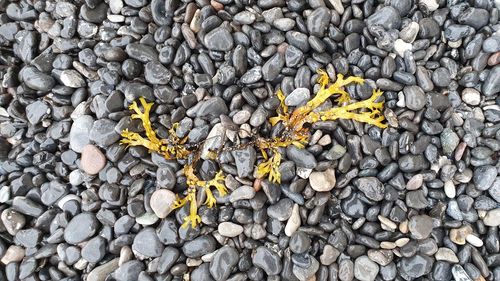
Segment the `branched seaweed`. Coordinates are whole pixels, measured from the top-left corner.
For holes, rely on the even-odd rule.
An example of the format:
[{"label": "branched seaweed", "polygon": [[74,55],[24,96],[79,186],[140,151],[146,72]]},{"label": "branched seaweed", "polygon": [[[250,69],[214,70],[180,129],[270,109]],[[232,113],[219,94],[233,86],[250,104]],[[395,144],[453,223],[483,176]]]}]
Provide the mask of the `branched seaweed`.
[{"label": "branched seaweed", "polygon": [[[352,102],[344,87],[352,83],[363,84],[364,80],[358,77],[349,77],[345,79],[343,75],[339,74],[335,82],[331,83],[326,72],[320,70],[318,80],[320,88],[314,97],[304,105],[294,109],[291,113],[285,103],[285,97],[280,89],[276,94],[281,104],[277,110],[277,115],[269,119],[270,124],[274,126],[281,122],[285,129],[279,137],[273,138],[258,137],[238,148],[253,145],[261,152],[263,160],[256,166],[256,177],[261,178],[267,178],[272,182],[280,184],[282,178],[279,169],[282,158],[280,150],[292,144],[302,149],[308,142],[310,133],[306,125],[321,121],[333,121],[339,119],[349,119],[377,126],[383,129],[387,127],[382,114],[383,102],[378,100],[382,95],[381,90],[374,90],[370,98],[362,101]],[[131,115],[131,119],[140,119],[145,130],[146,138],[135,132],[131,132],[126,129],[121,133],[122,137],[121,144],[146,147],[151,152],[159,153],[167,159],[185,159],[187,163],[183,169],[186,179],[187,189],[185,197],[178,196],[173,208],[180,208],[189,203],[189,215],[184,218],[183,227],[195,227],[202,222],[198,212],[199,205],[205,205],[210,208],[216,205],[215,191],[221,196],[227,195],[227,190],[224,184],[225,177],[220,170],[213,179],[206,181],[200,180],[196,175],[195,168],[196,162],[199,158],[201,146],[196,146],[196,149],[188,149],[187,138],[179,138],[176,134],[177,123],[170,128],[168,139],[158,139],[151,125],[150,114],[153,104],[140,97],[139,101],[143,109],[141,112],[138,104],[134,101],[129,108],[136,113]],[[322,104],[331,97],[335,98],[336,106],[324,111],[314,111]],[[206,199],[202,204],[198,204],[197,195],[199,190],[204,191]]]}]

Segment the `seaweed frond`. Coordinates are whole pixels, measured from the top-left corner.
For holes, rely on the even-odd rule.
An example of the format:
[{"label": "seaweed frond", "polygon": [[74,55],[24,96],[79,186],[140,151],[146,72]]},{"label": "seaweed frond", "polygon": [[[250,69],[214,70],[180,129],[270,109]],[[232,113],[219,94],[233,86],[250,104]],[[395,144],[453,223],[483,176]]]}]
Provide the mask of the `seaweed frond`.
[{"label": "seaweed frond", "polygon": [[281,162],[281,155],[277,149],[273,149],[273,154],[270,158],[267,157],[267,153],[263,152],[263,155],[266,161],[261,162],[257,167],[256,173],[258,178],[263,178],[267,176],[270,181],[277,184],[281,183],[281,175],[279,171],[279,167]]},{"label": "seaweed frond", "polygon": [[[217,159],[218,153],[227,149],[241,149],[251,145],[261,152],[263,160],[256,167],[255,176],[260,179],[267,177],[270,182],[281,184],[281,175],[279,169],[282,159],[281,150],[291,145],[304,149],[309,141],[310,135],[308,124],[312,124],[319,121],[332,121],[340,119],[349,119],[369,124],[383,128],[387,128],[383,114],[383,101],[378,101],[383,93],[379,90],[374,90],[370,98],[362,101],[352,101],[344,87],[352,83],[363,84],[364,80],[359,77],[352,77],[344,78],[342,74],[337,75],[336,80],[332,83],[326,72],[320,69],[318,76],[319,89],[315,96],[304,105],[291,110],[285,103],[285,96],[280,89],[275,93],[280,103],[276,111],[277,116],[270,117],[268,121],[273,127],[281,122],[284,129],[278,136],[268,137],[254,136],[252,140],[236,147],[225,147],[221,144],[221,150],[209,151],[211,158],[220,164]],[[209,208],[214,207],[217,202],[215,192],[220,196],[225,196],[228,192],[225,183],[225,177],[222,171],[218,171],[212,180],[203,181],[196,175],[195,166],[200,156],[204,141],[199,144],[187,144],[187,137],[181,138],[175,133],[179,125],[175,123],[168,130],[168,138],[159,140],[151,125],[150,114],[153,104],[140,97],[139,101],[140,105],[135,100],[128,108],[133,111],[131,118],[141,120],[145,131],[145,137],[138,133],[124,129],[121,134],[123,138],[120,143],[128,146],[143,146],[151,152],[156,152],[162,155],[167,159],[182,159],[184,165],[183,172],[186,177],[187,190],[184,197],[177,196],[172,208],[177,209],[189,205],[189,213],[183,220],[182,227],[195,227],[201,223],[201,218],[198,214],[198,206],[205,205]],[[336,106],[322,111],[316,109],[331,98],[335,101]],[[198,202],[197,198],[202,196],[199,192],[203,192],[206,197],[203,203]]]}]

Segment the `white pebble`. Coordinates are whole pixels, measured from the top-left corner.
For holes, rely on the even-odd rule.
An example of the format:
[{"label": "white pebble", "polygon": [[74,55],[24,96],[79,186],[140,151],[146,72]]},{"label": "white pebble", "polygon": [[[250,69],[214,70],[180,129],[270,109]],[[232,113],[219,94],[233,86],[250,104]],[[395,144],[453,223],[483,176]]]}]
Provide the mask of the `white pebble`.
[{"label": "white pebble", "polygon": [[230,222],[223,222],[219,224],[218,229],[219,234],[226,237],[235,237],[239,235],[243,232],[243,227],[240,225]]},{"label": "white pebble", "polygon": [[472,234],[470,234],[466,236],[466,241],[470,243],[472,245],[476,247],[482,247],[483,245],[483,241],[479,238],[476,236]]},{"label": "white pebble", "polygon": [[439,7],[439,5],[436,0],[420,0],[420,4],[424,5],[430,13],[438,9]]},{"label": "white pebble", "polygon": [[394,43],[394,50],[398,56],[399,55],[400,57],[404,57],[404,53],[408,50],[409,51],[411,51],[413,46],[412,45],[411,43],[407,43],[401,39],[397,39]]},{"label": "white pebble", "polygon": [[301,222],[299,211],[299,207],[296,203],[293,207],[291,215],[287,222],[286,226],[285,227],[285,234],[290,237],[300,226]]},{"label": "white pebble", "polygon": [[456,194],[456,188],[453,182],[450,180],[451,181],[446,181],[444,184],[444,191],[447,197],[450,198],[455,198]]}]

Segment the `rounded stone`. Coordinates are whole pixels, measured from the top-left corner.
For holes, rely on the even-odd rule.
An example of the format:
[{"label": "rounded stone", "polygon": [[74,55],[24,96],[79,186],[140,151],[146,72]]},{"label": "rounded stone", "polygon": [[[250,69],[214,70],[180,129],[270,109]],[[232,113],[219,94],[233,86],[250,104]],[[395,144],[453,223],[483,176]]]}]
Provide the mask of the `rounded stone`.
[{"label": "rounded stone", "polygon": [[106,158],[104,154],[100,150],[100,149],[93,145],[89,144],[82,149],[81,164],[82,170],[89,175],[93,175],[97,174],[105,167],[106,163]]},{"label": "rounded stone", "polygon": [[176,195],[172,191],[165,189],[159,189],[154,191],[150,199],[150,206],[153,211],[157,217],[161,219],[166,218],[170,214],[173,209],[174,203],[176,200]]}]

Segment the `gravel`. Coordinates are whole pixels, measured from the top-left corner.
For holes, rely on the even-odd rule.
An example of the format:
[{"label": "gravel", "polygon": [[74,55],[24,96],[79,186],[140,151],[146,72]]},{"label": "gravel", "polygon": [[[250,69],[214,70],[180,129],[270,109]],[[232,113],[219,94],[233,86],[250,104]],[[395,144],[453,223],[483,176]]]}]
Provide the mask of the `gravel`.
[{"label": "gravel", "polygon": [[[390,0],[386,1],[287,1],[281,0],[235,1],[112,0],[58,1],[0,1],[0,280],[282,280],[500,280],[499,240],[500,212],[500,58],[499,1]],[[260,138],[280,137],[284,126],[271,126],[268,118],[276,116],[278,88],[283,92],[289,113],[310,101],[318,91],[317,70],[324,69],[332,80],[338,74],[364,77],[364,84],[344,87],[351,100],[366,100],[374,88],[383,89],[384,115],[389,127],[384,129],[350,120],[320,121],[310,125],[308,143],[302,148],[291,145],[281,150],[280,184],[256,178],[255,166],[262,161],[261,152],[244,144]],[[154,103],[150,120],[159,138],[166,138],[173,123],[180,123],[175,132],[191,148],[201,147],[196,174],[208,181],[221,169],[226,176],[227,197],[216,195],[216,208],[198,207],[202,223],[195,228],[181,228],[189,207],[175,208],[175,199],[187,189],[181,161],[166,159],[139,146],[127,148],[119,143],[122,129],[143,133],[142,123],[131,118],[130,104],[141,96]],[[328,99],[318,108],[324,110],[336,105],[335,99]],[[200,194],[197,203],[205,202],[206,194]]]}]

